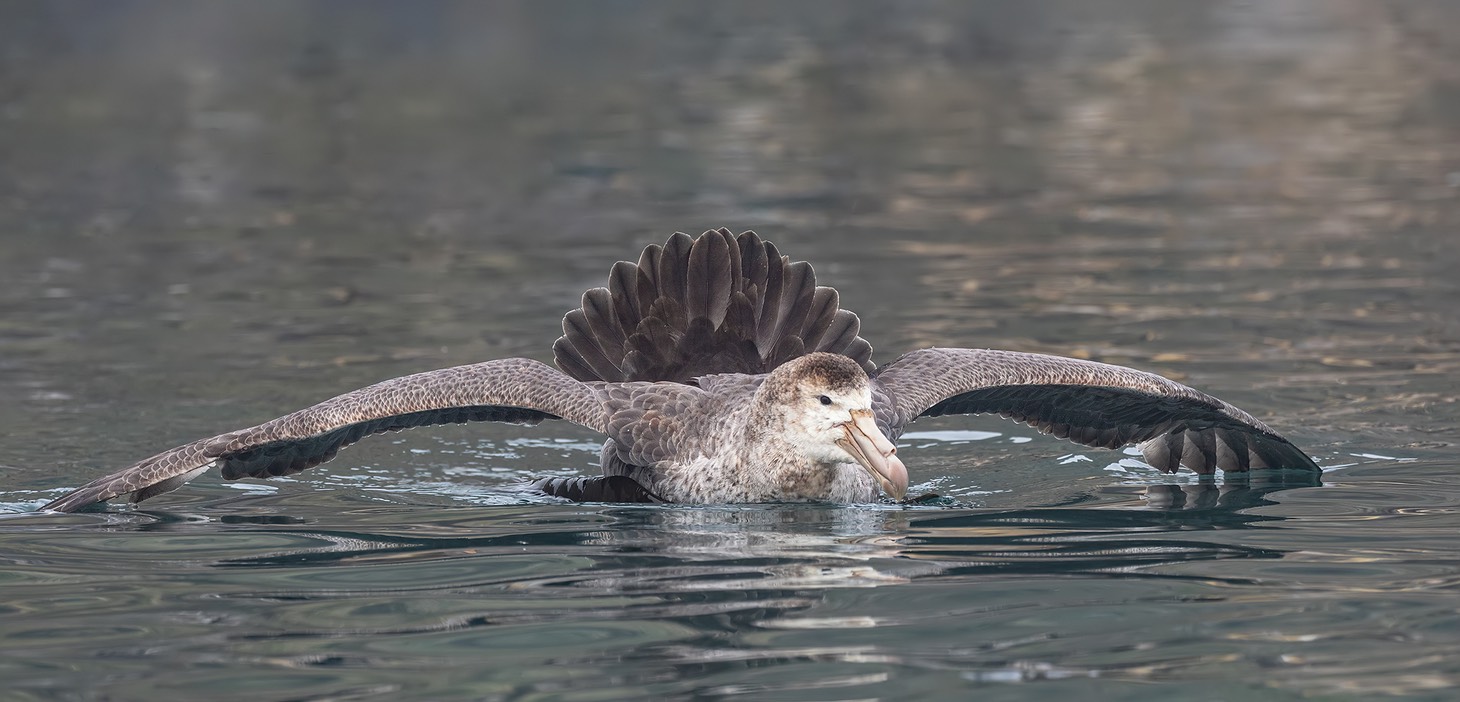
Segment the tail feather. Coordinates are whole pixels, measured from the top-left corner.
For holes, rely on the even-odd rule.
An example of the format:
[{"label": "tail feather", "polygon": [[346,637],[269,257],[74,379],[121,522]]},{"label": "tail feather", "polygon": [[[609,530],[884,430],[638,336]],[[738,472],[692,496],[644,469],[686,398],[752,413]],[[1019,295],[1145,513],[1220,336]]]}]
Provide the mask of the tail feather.
[{"label": "tail feather", "polygon": [[[588,320],[588,316],[583,309],[576,309],[566,314],[563,322],[564,334],[570,345],[579,352],[579,359],[596,375],[615,375],[622,372],[614,361],[610,359],[604,344],[610,341],[597,334]],[[620,351],[612,356],[622,358],[621,344]],[[588,304],[585,294],[585,306]]]},{"label": "tail feather", "polygon": [[711,329],[720,326],[724,319],[730,302],[735,273],[731,264],[739,258],[730,256],[730,244],[727,238],[717,234],[710,236],[703,236],[694,242],[690,250],[687,280],[687,306],[690,319],[695,320],[702,318],[708,320]]},{"label": "tail feather", "polygon": [[745,283],[746,290],[753,289],[757,293],[751,297],[754,301],[759,302],[759,294],[765,291],[767,278],[769,274],[769,263],[772,257],[767,253],[776,250],[769,242],[762,242],[754,232],[747,231],[739,235],[736,240],[741,257],[741,276]]},{"label": "tail feather", "polygon": [[[599,374],[589,366],[566,335],[557,339],[553,345],[556,365],[566,374],[576,379],[594,377]],[[625,369],[632,363],[637,363],[636,351],[629,351],[625,357]]]},{"label": "tail feather", "polygon": [[803,341],[807,346],[813,348],[817,346],[832,323],[837,311],[839,298],[838,294],[834,289],[827,287],[814,288],[807,319],[803,325],[804,331],[802,335]]},{"label": "tail feather", "polygon": [[[761,295],[758,318],[756,344],[763,354],[771,351],[777,340],[777,330],[776,325],[780,314],[779,305],[784,292],[784,266],[772,265],[768,267],[764,285],[759,288]],[[765,242],[765,249],[769,260],[779,259],[779,253],[771,242]]]},{"label": "tail feather", "polygon": [[752,349],[756,323],[754,304],[745,291],[736,291],[731,295],[725,319],[720,329],[721,333],[726,337],[733,340],[750,342]]},{"label": "tail feather", "polygon": [[[820,346],[839,348],[847,348],[858,336],[860,329],[860,323],[857,316],[845,310],[838,310],[833,313],[829,326],[823,331],[818,342]],[[832,302],[833,307],[837,304],[834,296]]]},{"label": "tail feather", "polygon": [[848,355],[872,372],[871,345],[858,336],[859,322],[855,314],[840,308],[836,291],[817,286],[811,265],[792,261],[751,231],[735,236],[722,228],[692,238],[682,232],[644,249],[637,263],[622,261],[612,267],[607,288],[596,288],[583,295],[582,307],[564,316],[564,336],[553,345],[557,364],[566,374],[583,381],[633,381],[642,380],[687,382],[699,375],[728,372],[761,373],[798,356],[818,350]]},{"label": "tail feather", "polygon": [[800,338],[793,336],[781,336],[771,354],[770,359],[772,367],[779,365],[808,353],[807,349]]},{"label": "tail feather", "polygon": [[686,290],[689,271],[686,264],[694,241],[684,232],[678,232],[666,242],[658,262],[658,297],[675,301],[682,306],[687,299]]},{"label": "tail feather", "polygon": [[773,339],[776,344],[782,339],[793,336],[800,337],[803,332],[814,299],[815,279],[810,264],[803,262],[796,262],[784,267],[783,284],[783,291],[778,308],[778,318]]},{"label": "tail feather", "polygon": [[[651,316],[650,308],[658,297],[658,269],[663,247],[657,244],[651,244],[645,248],[641,254],[637,267],[636,283],[638,290],[636,298],[638,313],[638,319],[643,319]],[[633,327],[626,325],[626,330]]]},{"label": "tail feather", "polygon": [[[842,349],[839,353],[858,361],[866,369],[876,370],[870,359],[874,349],[871,344],[861,337],[857,336]],[[824,343],[819,350],[828,351],[828,347]],[[873,371],[869,370],[869,374]]]},{"label": "tail feather", "polygon": [[618,261],[611,270],[608,291],[609,300],[614,313],[614,318],[619,328],[619,334],[624,334],[626,342],[627,337],[624,331],[634,329],[640,316],[638,269],[632,262]]},{"label": "tail feather", "polygon": [[582,308],[588,328],[597,340],[606,358],[614,362],[622,358],[626,335],[615,314],[611,295],[606,288],[595,288],[584,293],[582,300]]}]

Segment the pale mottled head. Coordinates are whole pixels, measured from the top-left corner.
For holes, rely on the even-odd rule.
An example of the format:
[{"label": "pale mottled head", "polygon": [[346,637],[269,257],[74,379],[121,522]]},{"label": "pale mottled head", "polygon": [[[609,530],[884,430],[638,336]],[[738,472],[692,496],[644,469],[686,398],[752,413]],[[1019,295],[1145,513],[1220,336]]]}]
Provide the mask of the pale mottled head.
[{"label": "pale mottled head", "polygon": [[906,468],[895,454],[896,449],[876,425],[872,410],[871,381],[858,363],[842,355],[817,352],[791,360],[772,371],[761,389],[761,394],[774,408],[782,437],[817,462],[832,464],[857,462],[868,471],[884,492],[899,500],[905,495],[908,483]]}]

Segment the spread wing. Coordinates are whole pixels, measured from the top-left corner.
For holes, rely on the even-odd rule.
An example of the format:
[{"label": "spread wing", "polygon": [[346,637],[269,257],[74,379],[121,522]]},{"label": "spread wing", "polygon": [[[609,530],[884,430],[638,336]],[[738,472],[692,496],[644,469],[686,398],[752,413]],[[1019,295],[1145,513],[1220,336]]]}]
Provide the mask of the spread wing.
[{"label": "spread wing", "polygon": [[899,436],[906,424],[921,416],[992,413],[1027,424],[1043,432],[1089,446],[1113,448],[1140,442],[1145,461],[1160,470],[1173,473],[1181,464],[1199,473],[1271,468],[1319,471],[1311,458],[1253,416],[1221,400],[1157,375],[1119,366],[1054,356],[993,350],[931,348],[912,352],[881,368],[875,376],[874,401],[879,421],[891,437]]},{"label": "spread wing", "polygon": [[287,476],[328,461],[342,448],[370,434],[429,425],[485,420],[534,425],[544,419],[564,419],[601,432],[607,429],[606,414],[596,388],[573,379],[541,363],[527,359],[513,358],[437,370],[396,378],[347,393],[262,424],[194,442],[165,451],[124,470],[93,481],[44,506],[44,510],[70,512],[98,502],[128,495],[134,503],[175,489],[217,464],[225,478]]}]

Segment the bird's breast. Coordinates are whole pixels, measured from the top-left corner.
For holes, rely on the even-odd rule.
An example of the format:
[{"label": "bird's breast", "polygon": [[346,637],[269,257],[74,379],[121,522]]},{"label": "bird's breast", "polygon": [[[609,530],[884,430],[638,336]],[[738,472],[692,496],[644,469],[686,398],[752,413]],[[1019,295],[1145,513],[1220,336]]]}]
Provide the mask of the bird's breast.
[{"label": "bird's breast", "polygon": [[728,464],[709,458],[696,460],[665,467],[662,495],[675,502],[704,504],[713,503],[752,503],[813,501],[843,503],[855,503],[875,501],[878,491],[870,476],[860,466],[853,464],[833,465],[769,461]]}]

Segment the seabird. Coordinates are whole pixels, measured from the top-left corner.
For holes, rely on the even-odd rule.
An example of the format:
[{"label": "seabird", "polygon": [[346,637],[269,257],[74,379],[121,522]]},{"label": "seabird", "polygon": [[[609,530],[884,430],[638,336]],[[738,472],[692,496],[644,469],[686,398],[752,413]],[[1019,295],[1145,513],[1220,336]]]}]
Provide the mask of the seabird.
[{"label": "seabird", "polygon": [[541,479],[532,485],[546,494],[586,501],[713,503],[797,501],[864,502],[905,496],[910,480],[894,444],[909,423],[924,416],[994,413],[1086,446],[1111,448],[1139,443],[1146,463],[1168,474],[1183,465],[1200,474],[1268,469],[1320,470],[1310,458],[1255,417],[1217,398],[1151,373],[1091,361],[1001,350],[930,348],[912,351],[878,368],[855,314],[839,308],[838,292],[817,285],[810,264],[792,261],[751,231],[736,236],[720,228],[693,239],[682,233],[644,249],[637,263],[621,261],[612,267],[608,288],[592,288],[563,320],[564,335],[553,345],[557,369],[531,359],[509,358],[398,377],[347,393],[270,421],[176,447],[82,486],[41,508],[65,513],[123,496],[137,502],[175,489],[216,465],[225,479],[290,475],[318,465],[366,435],[428,425],[485,421],[536,424],[545,419],[564,419],[605,434],[599,477]]}]

